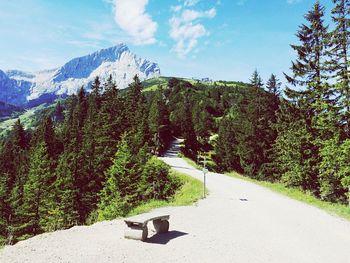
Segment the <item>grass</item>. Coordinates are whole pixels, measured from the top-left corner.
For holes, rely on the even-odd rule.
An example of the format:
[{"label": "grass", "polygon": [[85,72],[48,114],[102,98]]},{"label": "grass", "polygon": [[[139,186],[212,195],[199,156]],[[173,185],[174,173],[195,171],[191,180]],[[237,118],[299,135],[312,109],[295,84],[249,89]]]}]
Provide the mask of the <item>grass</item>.
[{"label": "grass", "polygon": [[163,86],[167,84],[169,78],[167,77],[155,77],[157,78],[153,78],[143,81],[145,82],[142,82],[144,88],[143,91],[144,92],[156,91],[158,89],[159,85],[161,85]]},{"label": "grass", "polygon": [[171,172],[183,182],[182,186],[179,190],[171,200],[167,201],[153,200],[139,206],[135,208],[130,212],[128,216],[136,215],[147,212],[155,208],[174,206],[185,206],[190,205],[202,198],[203,190],[203,186],[202,182],[198,180],[184,174],[174,171]]},{"label": "grass", "polygon": [[187,157],[186,158],[183,154],[179,153],[181,154],[178,154],[180,158],[181,157],[183,160],[187,161],[185,162],[187,163],[193,167],[199,170],[202,170],[203,168],[203,167],[199,165],[191,159]]},{"label": "grass", "polygon": [[53,104],[49,105],[45,104],[42,104],[38,106],[27,110],[22,114],[13,118],[3,121],[0,122],[0,137],[5,135],[10,131],[17,120],[20,119],[21,123],[24,125],[24,129],[29,129],[32,127],[36,120],[36,116],[41,112],[48,108],[53,107]]},{"label": "grass", "polygon": [[350,207],[345,205],[327,202],[321,200],[310,194],[306,193],[299,189],[293,188],[288,187],[281,183],[275,183],[264,181],[260,181],[250,178],[241,175],[235,172],[227,173],[228,176],[240,179],[251,182],[269,189],[273,191],[289,197],[291,198],[308,204],[321,209],[331,214],[339,216],[345,219],[350,220]]}]

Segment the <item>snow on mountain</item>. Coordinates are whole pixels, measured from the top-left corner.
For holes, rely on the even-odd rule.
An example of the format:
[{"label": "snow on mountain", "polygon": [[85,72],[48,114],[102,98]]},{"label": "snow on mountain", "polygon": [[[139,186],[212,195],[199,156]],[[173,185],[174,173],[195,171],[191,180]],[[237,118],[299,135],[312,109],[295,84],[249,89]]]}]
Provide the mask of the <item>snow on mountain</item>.
[{"label": "snow on mountain", "polygon": [[[80,87],[84,85],[88,89],[96,76],[99,76],[103,83],[111,74],[119,89],[125,89],[132,81],[135,74],[142,80],[160,76],[160,70],[157,64],[138,57],[131,52],[125,44],[120,44],[116,46],[98,51],[89,55],[73,59],[58,69],[48,70],[38,72],[30,73],[17,70],[11,70],[6,72],[0,71],[0,101],[11,103],[17,105],[21,105],[25,102],[36,100],[46,95],[70,95],[77,92]],[[10,96],[12,92],[21,98],[17,102]],[[23,92],[18,95],[18,91]],[[11,97],[11,102],[7,98]],[[5,97],[4,93],[8,94]]]}]

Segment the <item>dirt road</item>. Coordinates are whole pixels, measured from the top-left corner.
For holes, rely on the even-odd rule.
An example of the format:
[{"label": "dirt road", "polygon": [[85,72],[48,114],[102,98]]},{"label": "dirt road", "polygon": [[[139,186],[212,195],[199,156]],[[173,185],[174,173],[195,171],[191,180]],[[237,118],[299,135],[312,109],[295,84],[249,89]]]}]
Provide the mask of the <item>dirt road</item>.
[{"label": "dirt road", "polygon": [[[350,263],[350,222],[328,214],[318,209],[280,195],[254,184],[214,173],[209,173],[207,177],[207,184],[210,194],[207,198],[190,207],[181,207],[158,209],[170,214],[170,232],[162,235],[155,235],[150,231],[148,242],[142,242],[123,239],[124,224],[123,220],[117,220],[99,223],[92,226],[77,227],[67,230],[44,234],[19,243],[12,247],[6,247],[0,253],[0,263],[32,262],[39,263],[72,262],[76,263],[139,262],[185,262],[200,263],[207,262],[278,263],[326,263]],[[183,160],[176,156],[176,146],[162,159],[175,169],[199,179],[203,178],[202,172],[191,167]]]}]

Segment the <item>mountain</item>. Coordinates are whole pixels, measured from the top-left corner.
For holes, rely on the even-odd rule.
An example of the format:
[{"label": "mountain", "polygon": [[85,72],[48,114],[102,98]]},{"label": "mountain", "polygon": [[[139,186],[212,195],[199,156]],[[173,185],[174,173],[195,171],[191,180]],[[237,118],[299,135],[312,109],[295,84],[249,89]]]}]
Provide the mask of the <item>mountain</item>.
[{"label": "mountain", "polygon": [[133,77],[137,74],[142,81],[160,75],[160,70],[157,64],[145,59],[139,58],[129,50],[125,44],[120,44],[111,48],[103,49],[88,55],[72,59],[61,67],[57,69],[46,70],[37,72],[27,72],[16,70],[11,70],[4,72],[0,70],[0,101],[18,106],[35,106],[45,102],[49,102],[59,97],[64,97],[76,93],[78,89],[82,86],[89,88],[95,77],[99,76],[103,83],[111,74],[119,89],[125,89],[132,81]]},{"label": "mountain", "polygon": [[17,106],[25,104],[27,102],[27,98],[30,94],[30,88],[32,84],[26,80],[14,79],[10,77],[4,72],[0,70],[0,101],[6,103],[10,104],[17,105]]}]

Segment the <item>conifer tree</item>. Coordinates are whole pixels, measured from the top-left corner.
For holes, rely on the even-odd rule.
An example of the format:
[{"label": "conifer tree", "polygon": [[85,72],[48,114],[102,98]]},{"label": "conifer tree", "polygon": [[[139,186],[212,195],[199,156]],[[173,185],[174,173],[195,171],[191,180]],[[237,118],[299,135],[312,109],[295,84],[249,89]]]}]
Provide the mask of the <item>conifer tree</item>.
[{"label": "conifer tree", "polygon": [[49,158],[52,159],[56,157],[60,152],[58,141],[56,137],[56,133],[55,133],[53,124],[51,118],[51,116],[48,116],[44,117],[43,122],[39,125],[38,130],[35,135],[37,138],[37,143],[44,142],[48,152]]},{"label": "conifer tree", "polygon": [[113,164],[107,172],[107,179],[103,188],[100,196],[99,213],[98,217],[102,219],[111,219],[125,214],[130,209],[131,203],[128,197],[135,194],[137,187],[135,186],[138,182],[133,180],[137,172],[135,160],[128,146],[127,138],[126,140],[125,134],[121,141],[118,145]]},{"label": "conifer tree", "polygon": [[133,153],[137,154],[139,150],[146,144],[149,139],[148,121],[148,113],[146,109],[146,100],[142,92],[143,87],[137,75],[134,78],[134,82],[129,86],[129,90],[126,97],[126,106],[127,118],[127,122],[129,126],[130,132],[129,136],[134,138],[129,142],[133,144],[130,146]]},{"label": "conifer tree", "polygon": [[89,97],[93,97],[95,101],[97,109],[99,109],[101,105],[101,98],[102,88],[100,80],[98,76],[97,76],[92,84],[91,89],[91,96]]},{"label": "conifer tree", "polygon": [[46,220],[46,225],[50,230],[54,230],[68,228],[79,223],[80,219],[78,211],[79,202],[78,195],[78,191],[79,191],[77,179],[72,168],[75,164],[75,153],[66,151],[60,157],[58,161],[58,165],[56,169],[55,175],[56,179],[53,186],[53,200],[55,201],[54,206],[51,206],[51,210],[49,211],[49,215]]},{"label": "conifer tree", "polygon": [[28,151],[29,141],[23,126],[19,119],[15,124],[12,131],[10,135],[10,139],[11,143],[9,144],[11,148],[9,149],[12,153],[13,158],[10,162],[11,164],[10,166],[12,170],[10,173],[9,184],[7,190],[8,192],[7,201],[10,208],[8,215],[7,213],[8,223],[11,228],[11,233],[8,233],[13,241],[16,241],[18,236],[20,236],[21,227],[22,223],[22,218],[20,215],[21,209],[23,202],[24,185],[25,183],[28,171]]},{"label": "conifer tree", "polygon": [[52,121],[55,123],[60,123],[64,121],[64,108],[62,106],[60,101],[58,101],[56,105],[55,109],[52,116]]},{"label": "conifer tree", "polygon": [[143,167],[142,174],[140,180],[140,187],[139,192],[142,193],[143,201],[146,201],[151,199],[158,200],[167,200],[174,195],[176,191],[179,187],[181,183],[172,176],[170,172],[170,167],[166,164],[157,158],[152,156]]},{"label": "conifer tree", "polygon": [[135,113],[133,114],[128,114],[128,122],[131,127],[136,127],[138,123],[143,119],[139,118],[142,116],[144,109],[144,105],[145,99],[142,93],[142,85],[137,75],[135,75],[133,83],[129,84],[129,89],[126,98],[126,102],[127,112],[131,113]]},{"label": "conifer tree", "polygon": [[259,88],[263,88],[263,82],[261,76],[259,74],[257,69],[255,69],[252,75],[250,80],[250,84],[254,87]]},{"label": "conifer tree", "polygon": [[[299,146],[292,147],[288,149],[284,148],[283,155],[295,157],[290,159],[293,161],[281,177],[287,178],[286,182],[312,191],[318,195],[318,182],[317,178],[319,173],[318,169],[320,161],[319,154],[320,145],[318,140],[320,135],[325,136],[324,128],[330,124],[325,124],[325,120],[327,120],[332,108],[332,91],[327,83],[326,67],[324,62],[327,49],[327,26],[324,25],[324,16],[325,8],[321,5],[319,1],[316,1],[312,9],[304,16],[308,23],[300,26],[297,36],[300,41],[300,45],[290,45],[297,53],[298,59],[292,63],[292,76],[285,75],[289,83],[298,87],[302,87],[302,90],[295,90],[287,88],[285,93],[290,102],[296,107],[296,111],[300,117],[292,122],[287,121],[287,123],[281,125],[285,130],[280,130],[278,141],[283,138],[300,143]],[[284,111],[280,119],[282,122],[289,119],[288,112]],[[292,142],[284,141],[286,145],[292,145]],[[289,133],[289,137],[284,136]],[[296,185],[296,181],[301,185]]]},{"label": "conifer tree", "polygon": [[242,169],[240,165],[240,159],[238,155],[237,146],[236,132],[234,124],[234,120],[229,116],[225,116],[220,122],[218,136],[215,149],[216,154],[214,158],[216,163],[217,163],[217,167],[219,171],[233,171],[242,172]]},{"label": "conifer tree", "polygon": [[31,154],[29,172],[24,187],[24,198],[23,205],[21,208],[24,223],[21,227],[21,234],[25,237],[41,233],[45,227],[43,223],[48,214],[49,193],[53,175],[51,168],[50,159],[47,146],[43,141],[37,145],[33,150]]},{"label": "conifer tree", "polygon": [[154,147],[153,153],[157,154],[165,150],[171,139],[171,134],[169,116],[168,110],[164,100],[163,91],[160,86],[153,98],[151,104],[148,117],[149,128]]},{"label": "conifer tree", "polygon": [[198,150],[199,150],[199,145],[195,131],[192,119],[192,112],[190,102],[188,98],[189,97],[185,95],[184,102],[184,111],[185,115],[183,119],[182,125],[182,129],[181,129],[183,134],[185,146],[185,155],[186,155],[191,158],[196,158]]},{"label": "conifer tree", "polygon": [[98,116],[97,121],[96,140],[95,154],[96,158],[96,170],[97,174],[102,175],[112,164],[111,160],[115,153],[115,149],[118,142],[122,133],[126,128],[126,124],[125,115],[123,110],[124,106],[123,102],[120,96],[116,85],[111,76],[110,76],[104,86],[105,93],[102,96],[102,100],[101,109]]},{"label": "conifer tree", "polygon": [[271,75],[267,83],[266,84],[267,91],[271,94],[277,97],[280,96],[281,82],[277,79],[276,75],[272,74]]},{"label": "conifer tree", "polygon": [[330,45],[331,47],[328,53],[331,59],[328,63],[332,76],[336,78],[337,82],[335,85],[340,97],[339,101],[342,112],[342,121],[345,125],[345,132],[348,139],[350,135],[350,71],[349,57],[350,35],[350,0],[333,0],[335,6],[332,10],[332,18],[336,28],[330,33]]}]

